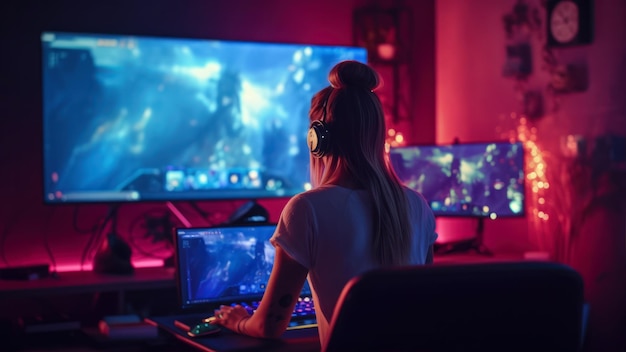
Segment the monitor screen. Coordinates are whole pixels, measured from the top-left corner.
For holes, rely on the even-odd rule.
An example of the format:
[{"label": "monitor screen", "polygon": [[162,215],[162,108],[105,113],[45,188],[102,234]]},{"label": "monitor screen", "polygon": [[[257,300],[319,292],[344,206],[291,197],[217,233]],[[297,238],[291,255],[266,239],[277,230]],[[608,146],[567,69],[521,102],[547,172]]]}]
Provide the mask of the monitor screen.
[{"label": "monitor screen", "polygon": [[491,218],[521,216],[525,216],[525,192],[524,151],[522,142],[492,142],[482,143],[398,147],[390,149],[390,156],[395,172],[405,185],[421,193],[429,203],[436,216],[470,216]]},{"label": "monitor screen", "polygon": [[[276,228],[276,224],[257,224],[251,225],[222,226],[206,228],[175,228],[177,268],[177,284],[181,306],[185,308],[200,307],[218,303],[225,304],[250,300],[259,300],[265,291],[274,264],[275,249],[270,240]],[[300,295],[311,295],[310,287],[306,281]]]},{"label": "monitor screen", "polygon": [[306,189],[309,181],[309,154],[306,144],[310,101],[313,94],[328,85],[327,76],[333,65],[342,60],[366,61],[366,49],[353,47],[270,43],[56,32],[44,32],[41,37],[42,51],[43,143],[44,200],[48,203],[64,203],[201,200],[222,199],[253,199],[291,196]]}]

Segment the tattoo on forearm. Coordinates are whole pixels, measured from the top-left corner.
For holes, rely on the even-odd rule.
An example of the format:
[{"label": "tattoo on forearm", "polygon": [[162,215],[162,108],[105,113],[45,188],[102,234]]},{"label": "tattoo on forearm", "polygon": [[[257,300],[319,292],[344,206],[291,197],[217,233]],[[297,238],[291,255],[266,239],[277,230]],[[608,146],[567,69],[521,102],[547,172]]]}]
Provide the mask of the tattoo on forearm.
[{"label": "tattoo on forearm", "polygon": [[[272,311],[272,308],[276,308],[276,302],[270,302],[270,310],[267,315],[268,322],[272,324],[280,322],[290,318],[290,315],[285,315],[281,313]],[[278,300],[279,312],[282,307],[282,309],[290,307],[293,302],[293,296],[290,294],[286,294]]]},{"label": "tattoo on forearm", "polygon": [[283,315],[279,314],[276,314],[272,312],[269,312],[267,316],[268,321],[276,323],[281,321],[285,319]]},{"label": "tattoo on forearm", "polygon": [[293,296],[290,294],[286,294],[279,299],[279,305],[284,308],[289,307],[291,304],[293,300]]}]

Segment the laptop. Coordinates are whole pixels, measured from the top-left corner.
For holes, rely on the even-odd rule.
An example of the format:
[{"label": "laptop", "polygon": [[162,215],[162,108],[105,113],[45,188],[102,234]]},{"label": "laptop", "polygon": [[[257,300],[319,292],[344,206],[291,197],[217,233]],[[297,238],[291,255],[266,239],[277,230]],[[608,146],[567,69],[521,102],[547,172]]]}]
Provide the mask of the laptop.
[{"label": "laptop", "polygon": [[[175,241],[176,279],[179,301],[182,310],[191,312],[190,316],[177,319],[174,324],[181,329],[188,330],[203,320],[212,316],[215,309],[222,305],[243,305],[252,315],[263,296],[273,266],[275,250],[269,240],[274,233],[277,224],[263,223],[240,225],[222,225],[214,227],[182,228],[174,229]],[[288,329],[297,329],[316,326],[314,306],[309,285],[306,281],[295,309]]]}]

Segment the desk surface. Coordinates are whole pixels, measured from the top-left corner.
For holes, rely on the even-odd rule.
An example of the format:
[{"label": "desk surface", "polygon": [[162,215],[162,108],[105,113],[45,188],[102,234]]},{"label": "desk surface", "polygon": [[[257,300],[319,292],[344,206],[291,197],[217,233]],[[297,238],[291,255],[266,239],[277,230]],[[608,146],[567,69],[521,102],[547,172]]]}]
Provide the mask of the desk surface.
[{"label": "desk surface", "polygon": [[182,342],[199,350],[209,352],[253,351],[274,351],[278,352],[301,351],[320,351],[319,336],[317,328],[306,328],[286,331],[280,340],[267,340],[249,337],[237,334],[226,329],[223,329],[217,334],[205,337],[191,338],[181,329],[177,327],[174,323],[176,319],[184,319],[189,316],[169,316],[167,317],[155,317],[147,319],[147,322],[160,328],[163,332],[171,334]]},{"label": "desk surface", "polygon": [[[131,275],[108,275],[98,274],[91,271],[61,272],[52,277],[34,280],[0,280],[0,298],[7,298],[37,295],[64,294],[81,293],[97,291],[103,292],[112,291],[142,289],[154,289],[175,287],[174,268],[154,267],[152,268],[139,268]],[[462,253],[456,254],[435,255],[434,263],[469,263],[523,260],[521,255],[517,256],[510,255],[506,256],[498,255],[490,256],[480,255],[473,253]]]},{"label": "desk surface", "polygon": [[[171,288],[175,288],[175,273],[173,268],[155,267],[151,268],[139,268],[131,275],[108,275],[98,274],[91,271],[63,272],[51,277],[34,280],[0,280],[0,299],[28,296],[59,294],[67,294],[91,292],[97,291],[101,292],[126,290]],[[517,261],[523,260],[522,255],[496,255],[490,256],[470,253],[435,255],[434,263],[475,263],[484,262]]]},{"label": "desk surface", "polygon": [[99,291],[100,292],[140,289],[154,289],[175,287],[174,268],[153,267],[155,268],[139,268],[131,275],[108,275],[98,274],[91,271],[63,272],[59,273],[55,276],[34,280],[0,280],[0,299],[28,296],[59,294],[69,294]]}]

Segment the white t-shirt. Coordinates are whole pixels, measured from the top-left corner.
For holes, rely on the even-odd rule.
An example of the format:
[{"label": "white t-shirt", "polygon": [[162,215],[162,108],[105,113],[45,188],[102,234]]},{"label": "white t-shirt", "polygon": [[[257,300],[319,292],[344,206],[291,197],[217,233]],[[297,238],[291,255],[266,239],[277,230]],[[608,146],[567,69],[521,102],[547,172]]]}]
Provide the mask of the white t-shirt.
[{"label": "white t-shirt", "polygon": [[[336,303],[346,283],[355,276],[378,266],[372,255],[371,243],[372,233],[372,208],[369,194],[363,190],[354,190],[337,186],[327,185],[296,195],[289,200],[281,214],[276,231],[271,239],[272,245],[278,245],[303,266],[309,269],[308,280],[311,288],[315,306],[321,345],[325,346],[329,332],[329,326]],[[437,238],[434,216],[425,199],[418,193],[407,188],[406,193],[410,206],[411,222],[413,231],[410,264],[418,265],[425,263],[429,247]]]}]

